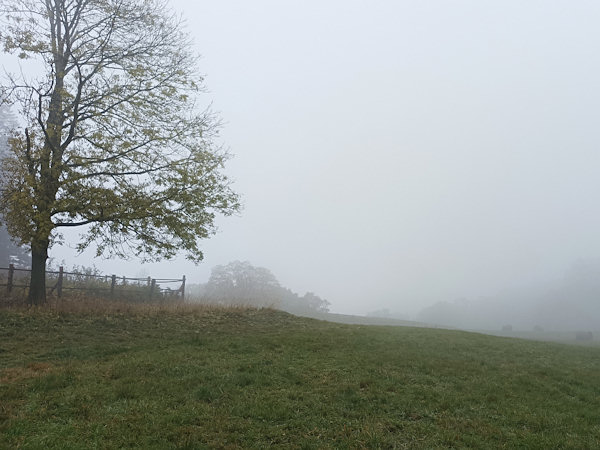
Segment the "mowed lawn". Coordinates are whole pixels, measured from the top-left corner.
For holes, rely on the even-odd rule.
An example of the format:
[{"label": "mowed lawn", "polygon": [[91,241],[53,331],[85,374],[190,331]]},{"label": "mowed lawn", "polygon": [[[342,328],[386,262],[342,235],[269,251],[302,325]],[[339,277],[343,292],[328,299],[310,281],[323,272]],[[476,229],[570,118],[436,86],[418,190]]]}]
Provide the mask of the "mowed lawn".
[{"label": "mowed lawn", "polygon": [[600,448],[600,348],[553,344],[435,329],[341,325],[297,317],[270,310],[111,307],[92,311],[22,310],[0,309],[0,448],[268,448],[577,448]]}]

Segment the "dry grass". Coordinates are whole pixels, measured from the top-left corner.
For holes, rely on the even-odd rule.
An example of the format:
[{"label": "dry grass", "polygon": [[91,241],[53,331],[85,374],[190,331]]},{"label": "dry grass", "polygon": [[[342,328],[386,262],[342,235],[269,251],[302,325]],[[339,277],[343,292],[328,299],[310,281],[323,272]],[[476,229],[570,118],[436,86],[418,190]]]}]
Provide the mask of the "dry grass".
[{"label": "dry grass", "polygon": [[36,306],[31,306],[26,303],[25,299],[5,296],[0,296],[0,309],[10,310],[16,312],[33,314],[43,312],[61,314],[94,315],[122,315],[141,316],[165,314],[200,314],[208,312],[221,311],[240,312],[258,309],[247,305],[219,305],[203,303],[190,303],[171,299],[162,301],[146,302],[135,302],[118,299],[109,299],[87,295],[83,293],[77,293],[61,298],[49,297],[44,305]]},{"label": "dry grass", "polygon": [[17,367],[2,369],[0,372],[0,384],[20,382],[27,379],[43,376],[50,372],[53,368],[53,365],[47,363],[37,362],[32,362],[23,367]]}]

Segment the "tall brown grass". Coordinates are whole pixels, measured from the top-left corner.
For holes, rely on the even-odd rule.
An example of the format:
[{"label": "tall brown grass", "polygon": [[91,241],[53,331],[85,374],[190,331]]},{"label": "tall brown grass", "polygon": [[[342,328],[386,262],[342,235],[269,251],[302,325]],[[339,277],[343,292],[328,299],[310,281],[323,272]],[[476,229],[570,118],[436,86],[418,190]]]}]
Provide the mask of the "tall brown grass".
[{"label": "tall brown grass", "polygon": [[60,298],[49,296],[45,304],[38,306],[30,306],[23,297],[0,295],[0,309],[8,309],[23,312],[48,312],[60,314],[103,315],[140,315],[183,314],[200,314],[218,311],[240,312],[245,311],[257,310],[258,308],[246,305],[220,305],[204,303],[186,302],[179,299],[166,299],[149,302],[132,301],[125,299],[107,299],[103,297],[96,297],[82,293],[73,293],[67,296]]}]

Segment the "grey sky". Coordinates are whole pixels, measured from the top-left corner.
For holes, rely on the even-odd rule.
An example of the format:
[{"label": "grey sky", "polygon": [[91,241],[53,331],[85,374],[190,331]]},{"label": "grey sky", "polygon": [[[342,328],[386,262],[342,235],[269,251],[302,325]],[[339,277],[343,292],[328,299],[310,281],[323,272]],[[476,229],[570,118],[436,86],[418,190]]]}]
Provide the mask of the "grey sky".
[{"label": "grey sky", "polygon": [[[329,300],[335,312],[361,313],[380,308],[410,313],[439,300],[493,293],[505,287],[557,279],[575,259],[600,257],[600,176],[598,109],[600,104],[600,3],[593,1],[304,1],[259,0],[251,2],[221,0],[196,2],[176,1],[172,5],[184,15],[202,58],[200,65],[210,92],[204,95],[226,122],[221,138],[235,156],[227,168],[246,204],[241,216],[220,220],[221,233],[203,244],[206,261],[197,267],[182,260],[146,266],[145,271],[162,276],[186,274],[192,282],[206,281],[212,266],[238,259],[271,269],[283,285],[303,294],[308,289]],[[138,273],[140,264],[98,260],[95,265],[107,272]],[[90,264],[88,256],[74,258],[68,249],[55,248],[52,255],[71,264]]]}]

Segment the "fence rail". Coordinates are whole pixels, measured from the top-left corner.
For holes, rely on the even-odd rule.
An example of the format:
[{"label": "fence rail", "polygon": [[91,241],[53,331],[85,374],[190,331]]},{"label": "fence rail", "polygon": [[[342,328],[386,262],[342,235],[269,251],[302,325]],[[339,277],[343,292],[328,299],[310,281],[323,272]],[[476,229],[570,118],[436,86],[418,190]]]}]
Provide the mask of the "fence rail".
[{"label": "fence rail", "polygon": [[[167,297],[185,297],[185,289],[186,279],[185,274],[181,279],[165,278],[153,278],[149,276],[145,278],[131,277],[93,273],[66,272],[61,265],[58,271],[47,270],[47,284],[56,280],[54,284],[48,287],[50,295],[56,293],[57,297],[61,298],[64,290],[75,290],[101,292],[108,293],[109,297],[114,297],[117,291],[126,291],[145,289],[148,300]],[[0,267],[0,271],[7,271],[6,283],[1,283],[0,287],[6,287],[6,292],[9,296],[16,288],[29,288],[28,282],[22,283],[27,277],[16,277],[17,272],[31,272],[31,269],[19,268],[10,263],[9,267]],[[162,285],[171,283],[180,283],[179,287],[172,289]],[[90,287],[91,281],[97,284]],[[1,277],[0,281],[5,281]]]}]

